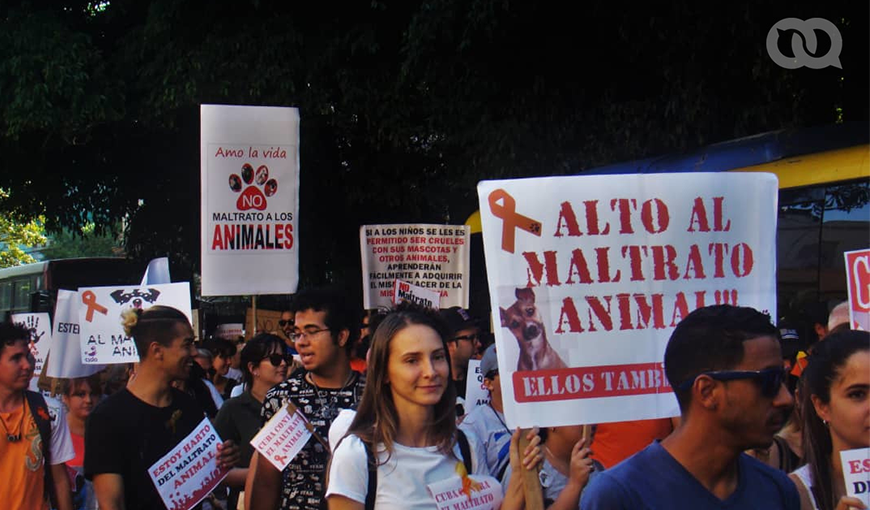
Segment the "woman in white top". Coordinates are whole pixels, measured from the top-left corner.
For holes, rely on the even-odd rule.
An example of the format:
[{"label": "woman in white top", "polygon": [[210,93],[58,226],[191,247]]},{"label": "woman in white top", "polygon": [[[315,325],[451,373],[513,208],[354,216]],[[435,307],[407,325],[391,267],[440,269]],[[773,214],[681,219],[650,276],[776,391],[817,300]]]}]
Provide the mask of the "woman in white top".
[{"label": "woman in white top", "polygon": [[797,485],[801,498],[801,510],[844,510],[850,508],[866,509],[858,499],[847,497],[840,452],[870,446],[870,333],[847,330],[830,335],[816,345],[808,359],[808,364],[802,374],[803,445],[807,464],[789,475]]},{"label": "woman in white top", "polygon": [[[367,372],[367,383],[355,417],[347,434],[336,447],[331,461],[326,496],[330,510],[362,510],[367,507],[382,509],[436,509],[433,484],[462,480],[462,487],[482,487],[479,482],[486,473],[485,453],[479,439],[466,433],[467,447],[462,448],[456,425],[455,390],[449,382],[451,378],[447,347],[444,340],[448,335],[445,327],[437,313],[418,307],[403,304],[384,318],[373,335]],[[502,508],[516,508],[522,504],[522,484],[520,476],[512,478]],[[540,461],[541,454],[536,436],[522,461],[528,466]],[[376,459],[376,468],[369,469],[368,458]],[[372,492],[369,477],[370,471],[375,475]],[[479,475],[470,480],[466,474]],[[466,473],[466,464],[471,466],[470,473]],[[463,448],[471,458],[464,458]],[[501,486],[491,488],[500,492]]]}]

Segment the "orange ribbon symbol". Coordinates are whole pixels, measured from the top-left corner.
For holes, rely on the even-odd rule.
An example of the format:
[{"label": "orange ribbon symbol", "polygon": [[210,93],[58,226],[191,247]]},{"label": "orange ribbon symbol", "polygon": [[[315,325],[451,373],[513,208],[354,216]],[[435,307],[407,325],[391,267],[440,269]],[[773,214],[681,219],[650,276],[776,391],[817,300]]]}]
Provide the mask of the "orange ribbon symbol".
[{"label": "orange ribbon symbol", "polygon": [[94,311],[96,311],[104,315],[107,315],[108,309],[96,302],[96,297],[93,291],[85,291],[82,295],[82,303],[87,307],[86,320],[92,323]]},{"label": "orange ribbon symbol", "polygon": [[[497,189],[490,193],[488,200],[491,212],[495,216],[503,220],[502,241],[502,249],[510,253],[514,253],[515,245],[515,229],[518,228],[539,237],[541,236],[542,224],[534,219],[527,217],[516,212],[516,200],[503,189]],[[501,200],[501,204],[497,203]]]}]

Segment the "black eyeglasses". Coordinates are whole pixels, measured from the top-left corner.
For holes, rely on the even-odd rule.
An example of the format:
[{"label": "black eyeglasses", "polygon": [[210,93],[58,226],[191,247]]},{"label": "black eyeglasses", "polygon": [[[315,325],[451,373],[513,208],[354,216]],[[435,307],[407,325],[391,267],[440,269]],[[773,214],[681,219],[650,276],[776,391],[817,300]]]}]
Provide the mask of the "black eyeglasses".
[{"label": "black eyeglasses", "polygon": [[283,327],[289,324],[289,325],[293,325],[295,321],[291,320],[280,320],[279,319],[278,324],[280,327]]},{"label": "black eyeglasses", "polygon": [[678,386],[679,390],[684,391],[689,390],[698,376],[705,375],[717,380],[724,381],[744,379],[753,379],[759,386],[762,395],[767,398],[774,398],[779,392],[781,387],[787,376],[785,369],[780,367],[756,371],[713,371],[703,372],[685,381]]},{"label": "black eyeglasses", "polygon": [[291,362],[292,356],[274,353],[263,358],[263,360],[268,359],[271,364],[276,367],[280,366],[282,362],[286,363],[288,366]]},{"label": "black eyeglasses", "polygon": [[478,334],[468,334],[470,335],[456,336],[449,340],[450,341],[466,340],[470,342],[474,342],[478,337]]}]

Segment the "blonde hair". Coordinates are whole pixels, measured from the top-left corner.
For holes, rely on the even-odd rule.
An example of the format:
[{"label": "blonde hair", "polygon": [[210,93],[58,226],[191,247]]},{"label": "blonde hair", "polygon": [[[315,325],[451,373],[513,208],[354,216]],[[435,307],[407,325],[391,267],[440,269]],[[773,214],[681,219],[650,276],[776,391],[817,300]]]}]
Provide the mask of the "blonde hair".
[{"label": "blonde hair", "polygon": [[134,308],[128,309],[122,312],[121,316],[125,334],[133,338],[135,342],[140,358],[144,359],[147,355],[148,346],[154,342],[167,346],[172,341],[176,325],[181,324],[190,326],[188,319],[182,312],[174,308],[160,305],[155,305],[145,310]]}]

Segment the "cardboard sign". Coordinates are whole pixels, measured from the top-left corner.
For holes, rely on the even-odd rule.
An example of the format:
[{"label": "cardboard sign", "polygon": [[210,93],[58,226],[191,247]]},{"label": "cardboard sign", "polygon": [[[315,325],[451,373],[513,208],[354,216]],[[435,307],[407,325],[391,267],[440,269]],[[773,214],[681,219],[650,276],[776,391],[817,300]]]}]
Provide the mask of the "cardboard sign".
[{"label": "cardboard sign", "polygon": [[202,296],[294,293],[298,280],[298,261],[299,113],[296,108],[213,105],[201,105],[201,146]]},{"label": "cardboard sign", "polygon": [[393,285],[394,291],[392,301],[394,305],[405,301],[413,303],[429,308],[440,309],[440,300],[441,294],[437,291],[424,288],[399,280],[395,280]]},{"label": "cardboard sign", "polygon": [[282,312],[262,309],[257,309],[256,325],[254,324],[253,309],[249,307],[246,311],[245,326],[245,336],[247,341],[257,334],[262,332],[278,334],[283,338],[283,331],[277,322],[281,319]]},{"label": "cardboard sign", "polygon": [[439,510],[492,510],[500,508],[503,497],[501,484],[493,477],[480,475],[472,475],[465,477],[455,476],[428,486],[429,492],[432,496]]},{"label": "cardboard sign", "polygon": [[124,310],[135,307],[145,309],[155,305],[161,305],[175,308],[184,313],[189,322],[191,318],[190,291],[188,282],[140,287],[134,286],[122,287],[116,286],[79,288],[77,296],[79,303],[79,315],[81,358],[83,364],[113,364],[139,361],[139,356],[133,338],[126,336],[121,321],[121,314]]},{"label": "cardboard sign", "polygon": [[454,306],[468,307],[468,280],[470,231],[469,226],[424,224],[398,224],[394,225],[365,225],[360,228],[360,245],[362,261],[364,308],[371,309],[390,306],[394,295],[394,280],[402,280],[422,288],[438,292],[441,297],[441,306],[447,308]]},{"label": "cardboard sign", "polygon": [[863,448],[844,451],[840,452],[841,459],[847,494],[849,496],[858,498],[866,505],[870,508],[870,448]]},{"label": "cardboard sign", "polygon": [[489,402],[490,398],[488,390],[484,387],[484,374],[481,373],[481,360],[475,360],[473,359],[468,362],[467,384],[466,388],[465,407],[466,414],[471,412],[476,406],[485,405]]},{"label": "cardboard sign", "polygon": [[850,327],[854,330],[870,331],[870,249],[846,252],[844,256],[847,275],[848,298],[850,309]]},{"label": "cardboard sign", "polygon": [[30,390],[39,392],[37,382],[41,373],[49,351],[52,344],[52,335],[51,320],[48,313],[18,313],[10,315],[12,322],[23,326],[30,330],[31,334],[29,349],[35,360],[35,370],[30,385]]},{"label": "cardboard sign", "polygon": [[100,364],[82,364],[80,338],[79,311],[80,300],[77,292],[59,289],[57,296],[53,327],[51,355],[46,365],[45,373],[48,377],[59,378],[71,378],[86,377],[98,372],[105,367]]},{"label": "cardboard sign", "polygon": [[206,417],[193,431],[174,448],[149,468],[149,475],[168,510],[188,510],[193,507],[214,490],[230,471],[221,468],[218,463],[218,446],[222,441]]},{"label": "cardboard sign", "polygon": [[560,177],[483,182],[478,185],[487,269],[506,419],[509,427],[556,426],[661,418],[677,414],[677,406],[663,369],[663,354],[673,327],[694,309],[712,304],[738,304],[772,314],[776,309],[775,256],[777,185],[775,175],[754,173],[685,173],[675,174]]},{"label": "cardboard sign", "polygon": [[281,472],[301,450],[312,436],[306,425],[306,418],[293,407],[291,413],[286,405],[270,419],[250,442],[253,447]]}]

